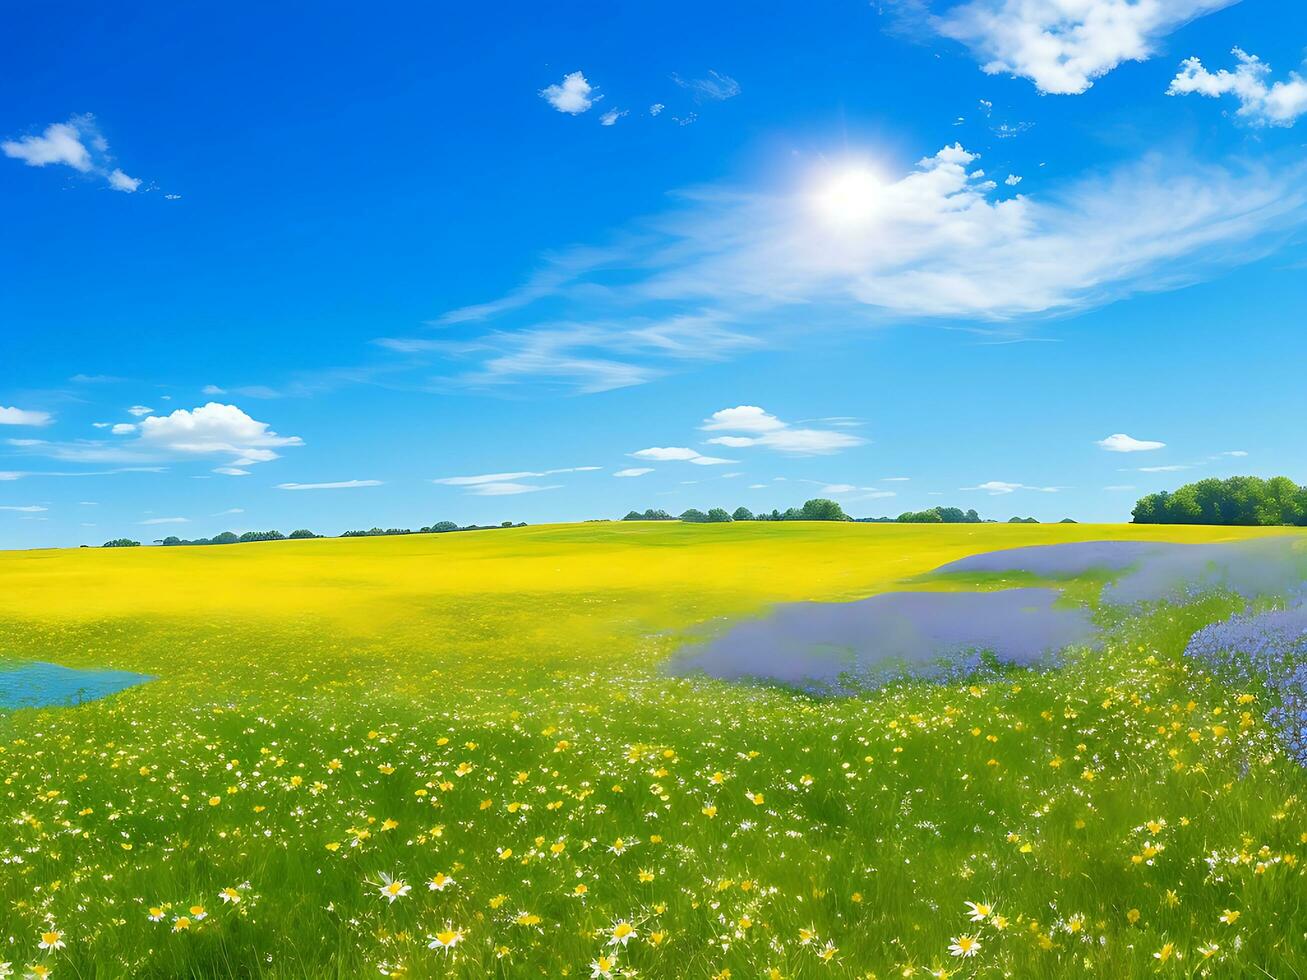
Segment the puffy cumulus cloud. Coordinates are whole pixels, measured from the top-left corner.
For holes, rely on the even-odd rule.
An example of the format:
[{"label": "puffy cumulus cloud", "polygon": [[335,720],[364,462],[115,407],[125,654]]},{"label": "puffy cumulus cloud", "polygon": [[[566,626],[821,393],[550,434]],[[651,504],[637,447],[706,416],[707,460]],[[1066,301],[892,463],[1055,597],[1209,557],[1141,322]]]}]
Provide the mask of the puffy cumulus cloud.
[{"label": "puffy cumulus cloud", "polygon": [[706,440],[709,444],[726,446],[732,448],[763,447],[794,455],[823,455],[864,444],[866,440],[847,432],[790,425],[759,407],[746,405],[720,410],[710,416],[700,428],[706,431],[731,431],[748,435],[721,435]]},{"label": "puffy cumulus cloud", "polygon": [[[101,440],[53,441],[33,440],[24,450],[27,454],[80,463],[150,463],[174,459],[220,457],[222,464],[214,471],[228,475],[246,475],[246,467],[280,458],[277,449],[304,445],[298,436],[280,436],[264,422],[257,421],[236,406],[211,402],[191,410],[179,409],[166,416],[148,416],[135,423],[118,423],[110,430],[120,436],[136,436],[108,441]],[[112,472],[157,471],[157,467],[122,467]]]},{"label": "puffy cumulus cloud", "polygon": [[127,410],[128,414],[138,418],[147,416],[153,414],[155,410],[150,407],[142,405],[132,405]]},{"label": "puffy cumulus cloud", "polygon": [[1160,441],[1140,440],[1123,433],[1116,433],[1096,442],[1098,446],[1107,451],[1122,453],[1126,453],[1157,450],[1165,447],[1165,443]]},{"label": "puffy cumulus cloud", "polygon": [[763,433],[785,428],[786,424],[760,407],[744,405],[720,410],[709,416],[701,427],[705,431],[721,430],[754,432]]},{"label": "puffy cumulus cloud", "polygon": [[617,121],[628,114],[628,110],[622,110],[612,109],[600,115],[600,125],[608,127],[615,125]]},{"label": "puffy cumulus cloud", "polygon": [[30,426],[37,427],[48,425],[53,421],[53,416],[48,412],[0,406],[0,425]]},{"label": "puffy cumulus cloud", "polygon": [[969,0],[929,19],[936,32],[965,44],[978,59],[985,73],[1014,75],[1030,79],[1043,94],[1081,94],[1091,87],[1094,81],[1126,61],[1144,61],[1153,54],[1159,40],[1191,20],[1229,6],[1239,0]]},{"label": "puffy cumulus cloud", "polygon": [[170,455],[195,456],[226,454],[235,457],[229,465],[240,468],[280,458],[277,449],[304,445],[299,436],[282,436],[271,430],[268,423],[257,421],[234,405],[211,402],[192,410],[178,409],[166,416],[150,416],[142,419],[138,426],[139,431],[138,444],[145,452],[154,451]]},{"label": "puffy cumulus cloud", "polygon": [[1267,85],[1272,67],[1236,46],[1232,52],[1238,63],[1234,70],[1220,69],[1214,73],[1207,70],[1196,56],[1186,59],[1181,70],[1171,82],[1167,90],[1168,95],[1198,94],[1212,99],[1231,94],[1239,103],[1237,116],[1256,126],[1292,126],[1307,110],[1307,80],[1295,71],[1290,73],[1287,81],[1275,81]]},{"label": "puffy cumulus cloud", "polygon": [[579,70],[565,75],[561,83],[549,85],[539,92],[540,96],[559,112],[576,115],[586,112],[602,97],[594,94],[595,90]]},{"label": "puffy cumulus cloud", "polygon": [[[374,480],[356,480],[316,483],[300,483],[290,482],[276,485],[276,489],[290,491],[348,489],[381,486],[384,481]],[[239,513],[239,510],[225,512],[228,513]]]},{"label": "puffy cumulus cloud", "polygon": [[71,117],[67,122],[50,124],[38,135],[28,135],[17,139],[0,142],[0,151],[7,157],[19,160],[32,167],[55,165],[66,166],[80,173],[103,178],[111,189],[127,193],[134,193],[142,183],[140,179],[131,177],[112,164],[108,143],[101,134],[92,115],[84,114]]},{"label": "puffy cumulus cloud", "polygon": [[688,462],[698,465],[719,465],[737,462],[734,460],[704,455],[693,449],[686,447],[651,447],[633,452],[628,455],[638,459],[662,462],[669,461],[681,461]]}]

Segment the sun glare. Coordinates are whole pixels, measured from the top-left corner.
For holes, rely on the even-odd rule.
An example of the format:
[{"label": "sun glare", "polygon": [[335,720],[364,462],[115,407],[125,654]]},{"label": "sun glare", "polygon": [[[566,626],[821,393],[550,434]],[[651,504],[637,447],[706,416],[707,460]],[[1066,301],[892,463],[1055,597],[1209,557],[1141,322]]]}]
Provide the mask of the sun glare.
[{"label": "sun glare", "polygon": [[852,225],[864,223],[875,215],[883,203],[884,183],[877,174],[865,166],[855,166],[843,169],[827,176],[815,195],[816,209],[826,221],[839,225]]}]

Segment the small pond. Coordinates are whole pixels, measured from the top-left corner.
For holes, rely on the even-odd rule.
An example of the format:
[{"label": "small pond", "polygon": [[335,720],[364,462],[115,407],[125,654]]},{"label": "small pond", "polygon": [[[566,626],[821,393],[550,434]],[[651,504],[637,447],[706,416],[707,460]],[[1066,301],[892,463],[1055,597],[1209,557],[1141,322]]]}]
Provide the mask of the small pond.
[{"label": "small pond", "polygon": [[31,707],[72,706],[106,697],[133,686],[152,680],[150,676],[127,671],[71,668],[43,662],[15,663],[0,662],[0,711]]}]

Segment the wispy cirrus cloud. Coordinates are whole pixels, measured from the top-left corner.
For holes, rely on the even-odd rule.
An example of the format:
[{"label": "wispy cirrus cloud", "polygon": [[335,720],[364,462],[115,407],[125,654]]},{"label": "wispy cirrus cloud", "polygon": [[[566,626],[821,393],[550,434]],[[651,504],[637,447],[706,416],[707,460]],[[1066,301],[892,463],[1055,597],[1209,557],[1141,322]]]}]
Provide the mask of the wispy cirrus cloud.
[{"label": "wispy cirrus cloud", "polygon": [[[614,236],[610,244],[554,253],[535,276],[497,299],[448,311],[435,322],[440,334],[379,341],[394,351],[427,354],[471,366],[445,380],[466,385],[547,384],[587,393],[640,384],[699,360],[725,358],[798,339],[794,311],[802,311],[803,334],[945,319],[994,338],[1024,339],[1030,321],[1083,311],[1141,292],[1173,289],[1214,276],[1273,251],[1285,233],[1307,224],[1307,167],[1298,161],[1208,162],[1171,149],[1071,181],[1045,183],[1037,193],[1019,194],[984,175],[977,155],[955,142],[897,175],[858,164],[825,167],[781,190],[708,186],[681,192],[671,210]],[[542,323],[536,311],[545,305],[551,314]]]},{"label": "wispy cirrus cloud", "polygon": [[[288,491],[301,491],[351,489],[381,486],[384,481],[367,479],[354,479],[344,481],[311,483],[300,483],[292,482],[277,484],[276,489]],[[240,513],[240,509],[226,513]]]},{"label": "wispy cirrus cloud", "polygon": [[993,495],[1004,495],[1013,493],[1017,491],[1031,491],[1045,493],[1057,493],[1067,488],[1054,486],[1033,486],[1015,482],[997,481],[988,481],[975,486],[958,488],[962,491],[981,491]]},{"label": "wispy cirrus cloud", "polygon": [[513,495],[561,488],[562,484],[544,485],[520,482],[529,479],[538,479],[555,475],[599,471],[601,466],[581,466],[534,471],[515,471],[486,474],[437,478],[430,481],[436,484],[461,488],[465,493],[481,496]]}]

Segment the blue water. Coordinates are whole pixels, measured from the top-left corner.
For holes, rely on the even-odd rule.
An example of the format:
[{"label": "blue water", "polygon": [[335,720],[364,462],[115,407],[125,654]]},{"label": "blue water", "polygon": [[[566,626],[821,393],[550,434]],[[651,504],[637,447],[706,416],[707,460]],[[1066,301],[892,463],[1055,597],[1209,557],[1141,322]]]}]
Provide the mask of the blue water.
[{"label": "blue water", "polygon": [[31,707],[72,706],[106,697],[133,686],[154,679],[147,675],[115,670],[80,670],[42,662],[14,665],[0,664],[0,710]]}]

